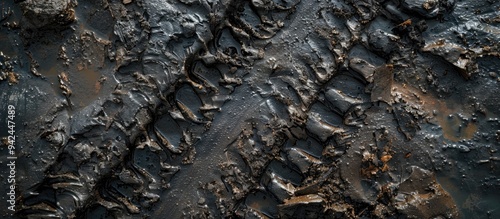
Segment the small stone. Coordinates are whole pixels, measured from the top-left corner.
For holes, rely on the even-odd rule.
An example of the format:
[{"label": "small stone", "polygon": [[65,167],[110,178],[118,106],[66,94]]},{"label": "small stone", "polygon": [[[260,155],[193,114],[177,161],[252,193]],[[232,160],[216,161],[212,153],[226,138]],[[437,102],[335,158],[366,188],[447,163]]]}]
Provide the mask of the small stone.
[{"label": "small stone", "polygon": [[201,198],[198,200],[198,204],[200,205],[204,205],[206,201],[205,198]]},{"label": "small stone", "polygon": [[123,0],[122,3],[126,5],[127,4],[131,3],[133,1],[131,0]]}]

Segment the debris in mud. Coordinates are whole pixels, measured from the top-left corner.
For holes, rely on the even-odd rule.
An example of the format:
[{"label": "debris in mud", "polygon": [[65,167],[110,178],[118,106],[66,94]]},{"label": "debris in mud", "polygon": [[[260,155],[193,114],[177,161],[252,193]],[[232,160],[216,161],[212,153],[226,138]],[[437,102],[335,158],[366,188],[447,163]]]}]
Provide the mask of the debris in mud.
[{"label": "debris in mud", "polygon": [[19,76],[20,75],[13,72],[14,71],[14,67],[12,62],[9,57],[3,54],[4,53],[0,51],[0,81],[7,80],[10,85],[19,83],[18,82]]},{"label": "debris in mud", "polygon": [[7,73],[8,81],[10,85],[15,84],[17,84],[18,83],[19,75],[12,72],[8,72],[10,73]]},{"label": "debris in mud", "polygon": [[66,97],[70,97],[72,93],[69,87],[69,80],[67,74],[63,72],[62,72],[58,75],[60,87],[62,91],[62,92]]},{"label": "debris in mud", "polygon": [[40,77],[42,76],[39,72],[37,68],[39,67],[39,64],[37,60],[35,59],[34,58],[32,53],[30,52],[26,52],[30,61],[30,72],[35,76]]}]

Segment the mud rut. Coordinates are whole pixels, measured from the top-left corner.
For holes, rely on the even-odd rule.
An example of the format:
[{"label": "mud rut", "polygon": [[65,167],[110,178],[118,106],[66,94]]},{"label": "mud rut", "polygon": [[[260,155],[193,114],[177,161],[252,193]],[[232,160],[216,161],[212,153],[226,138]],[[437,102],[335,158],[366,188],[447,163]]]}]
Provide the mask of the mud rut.
[{"label": "mud rut", "polygon": [[[500,4],[494,1],[385,1],[381,0],[337,1],[230,1],[192,0],[54,1],[2,3],[1,102],[16,105],[20,115],[18,161],[18,210],[14,217],[25,218],[460,218],[494,218],[499,215],[500,187],[497,152],[500,139],[500,85],[498,52]],[[11,214],[2,208],[4,217]],[[2,177],[9,171],[2,169]]]}]

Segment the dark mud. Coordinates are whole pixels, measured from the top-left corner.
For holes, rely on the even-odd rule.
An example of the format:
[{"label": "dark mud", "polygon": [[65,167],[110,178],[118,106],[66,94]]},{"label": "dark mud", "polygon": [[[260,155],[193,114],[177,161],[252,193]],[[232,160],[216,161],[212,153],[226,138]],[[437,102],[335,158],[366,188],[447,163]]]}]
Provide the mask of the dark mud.
[{"label": "dark mud", "polygon": [[[499,28],[500,4],[495,1],[420,0],[416,1],[301,1],[161,0],[85,1],[66,0],[34,1],[1,1],[0,31],[1,147],[1,215],[5,218],[500,218],[500,172],[498,168],[500,139],[500,83]],[[16,211],[8,210],[9,172],[7,126],[8,104],[16,107]]]}]

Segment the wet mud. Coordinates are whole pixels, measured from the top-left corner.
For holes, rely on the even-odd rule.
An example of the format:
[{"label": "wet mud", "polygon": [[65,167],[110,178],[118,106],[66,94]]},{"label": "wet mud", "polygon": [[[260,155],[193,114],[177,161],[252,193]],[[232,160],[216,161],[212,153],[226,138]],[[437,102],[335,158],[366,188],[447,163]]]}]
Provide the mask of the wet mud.
[{"label": "wet mud", "polygon": [[9,191],[8,143],[8,104],[16,107],[16,157],[15,212],[8,209],[7,195],[0,195],[2,218],[500,218],[500,172],[498,168],[500,139],[500,82],[499,27],[500,5],[497,1],[408,0],[333,0],[329,1],[275,0],[149,0],[100,1],[55,0],[39,1],[1,1],[0,22],[0,138],[0,191]]}]

